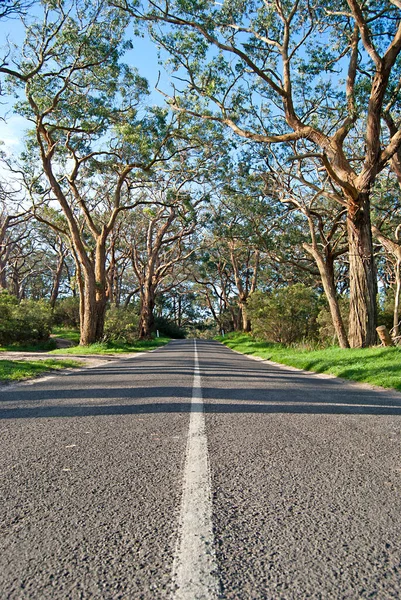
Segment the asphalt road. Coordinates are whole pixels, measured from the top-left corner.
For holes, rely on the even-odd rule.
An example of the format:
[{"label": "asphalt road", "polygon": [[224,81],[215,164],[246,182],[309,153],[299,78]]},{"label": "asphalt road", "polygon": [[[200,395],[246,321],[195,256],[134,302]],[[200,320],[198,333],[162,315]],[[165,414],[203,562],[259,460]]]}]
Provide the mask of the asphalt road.
[{"label": "asphalt road", "polygon": [[[176,341],[152,353],[98,367],[5,388],[0,393],[0,599],[200,599],[382,599],[401,598],[401,396],[251,360],[213,342],[197,341],[200,368],[196,368],[193,340]],[[197,568],[196,550],[203,543],[209,559]],[[189,590],[198,569],[200,573],[197,592]]]}]

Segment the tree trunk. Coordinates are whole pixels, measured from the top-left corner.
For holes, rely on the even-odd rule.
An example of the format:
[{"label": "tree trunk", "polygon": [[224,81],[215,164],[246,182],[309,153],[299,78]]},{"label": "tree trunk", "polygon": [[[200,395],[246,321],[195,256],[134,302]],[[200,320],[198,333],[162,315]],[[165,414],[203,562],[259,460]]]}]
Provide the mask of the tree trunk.
[{"label": "tree trunk", "polygon": [[310,245],[305,243],[303,246],[313,257],[317,265],[326,297],[328,302],[333,325],[341,348],[349,348],[349,343],[347,337],[338,302],[334,278],[334,272],[333,265],[326,262],[317,249]]},{"label": "tree trunk", "polygon": [[181,327],[182,323],[182,298],[180,295],[178,298],[178,308],[177,323],[178,327]]},{"label": "tree trunk", "polygon": [[393,337],[398,337],[400,332],[399,321],[400,306],[401,286],[401,260],[398,259],[395,266],[396,285],[395,294],[394,304],[393,323]]},{"label": "tree trunk", "polygon": [[97,342],[102,341],[104,333],[104,325],[107,301],[106,286],[105,253],[105,246],[103,242],[98,242],[96,250],[96,255],[95,270],[88,264],[79,264],[77,259],[80,287],[80,314],[81,318],[80,329],[80,345],[88,345]]},{"label": "tree trunk", "polygon": [[6,290],[7,288],[6,269],[6,264],[3,264],[1,261],[0,263],[0,289]]},{"label": "tree trunk", "polygon": [[248,333],[251,331],[251,322],[247,314],[246,301],[244,300],[239,303],[241,314],[242,324],[242,328],[243,332]]},{"label": "tree trunk", "polygon": [[97,318],[96,293],[96,287],[94,277],[90,277],[85,274],[84,281],[83,292],[80,297],[80,312],[81,316],[80,329],[80,345],[85,346],[96,342]]},{"label": "tree trunk", "polygon": [[17,270],[13,268],[11,279],[12,283],[12,294],[20,300],[22,299],[22,296],[20,287],[20,283]]},{"label": "tree trunk", "polygon": [[144,291],[141,294],[141,305],[139,327],[139,339],[150,339],[154,322],[154,315],[153,313],[155,305],[155,295],[154,291],[151,286],[146,286]]},{"label": "tree trunk", "polygon": [[59,259],[54,279],[52,291],[50,301],[50,305],[53,311],[58,297],[62,273],[64,265],[64,256]]},{"label": "tree trunk", "polygon": [[96,301],[96,286],[88,286],[86,283],[83,296],[81,296],[80,301],[81,306],[80,343],[83,346],[102,341],[104,333],[104,326],[106,307],[106,303]]},{"label": "tree trunk", "polygon": [[107,236],[105,232],[103,231],[101,236],[98,238],[96,246],[95,263],[95,269],[96,313],[96,327],[95,331],[96,341],[102,341],[104,334],[104,327],[106,310],[108,293],[107,284],[106,259],[106,242]]},{"label": "tree trunk", "polygon": [[87,345],[102,341],[104,332],[104,324],[106,307],[106,303],[102,297],[99,300],[99,293],[98,286],[93,273],[84,273],[84,280],[80,297],[80,312],[81,316],[80,331],[80,345]]},{"label": "tree trunk", "polygon": [[349,208],[347,218],[347,226],[349,246],[350,290],[350,300],[349,331],[348,335],[350,346],[354,348],[371,346],[376,343],[377,307],[376,303],[377,289],[377,284],[373,250],[370,216],[369,194],[362,194]]}]

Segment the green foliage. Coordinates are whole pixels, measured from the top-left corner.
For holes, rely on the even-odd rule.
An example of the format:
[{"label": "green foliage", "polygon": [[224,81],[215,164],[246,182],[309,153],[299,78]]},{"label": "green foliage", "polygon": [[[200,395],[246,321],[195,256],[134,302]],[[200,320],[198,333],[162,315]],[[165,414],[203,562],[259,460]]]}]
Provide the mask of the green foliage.
[{"label": "green foliage", "polygon": [[80,321],[79,298],[70,297],[66,297],[58,300],[55,307],[53,316],[54,324],[59,326],[68,327],[79,327]]},{"label": "green foliage", "polygon": [[4,315],[10,314],[7,311],[11,311],[13,306],[14,307],[18,305],[18,299],[14,296],[10,294],[5,290],[1,290],[3,291],[0,291],[0,310],[4,311]]},{"label": "green foliage", "polygon": [[385,325],[390,332],[394,325],[394,314],[395,292],[394,288],[388,288],[387,292],[381,303],[379,301],[378,312],[378,325]]},{"label": "green foliage", "polygon": [[139,320],[138,313],[131,308],[111,307],[106,314],[104,333],[104,337],[105,341],[117,341],[130,343],[137,339],[138,335]]},{"label": "green foliage", "polygon": [[47,303],[43,301],[24,300],[19,303],[5,291],[0,294],[0,344],[35,342],[40,342],[48,340],[51,331],[52,319],[52,313]]},{"label": "green foliage", "polygon": [[281,288],[269,293],[255,292],[248,301],[247,306],[248,313],[252,323],[252,330],[256,336],[266,340],[287,344],[316,337],[317,329],[317,318],[319,306],[319,299],[314,291],[299,282],[298,284]]}]

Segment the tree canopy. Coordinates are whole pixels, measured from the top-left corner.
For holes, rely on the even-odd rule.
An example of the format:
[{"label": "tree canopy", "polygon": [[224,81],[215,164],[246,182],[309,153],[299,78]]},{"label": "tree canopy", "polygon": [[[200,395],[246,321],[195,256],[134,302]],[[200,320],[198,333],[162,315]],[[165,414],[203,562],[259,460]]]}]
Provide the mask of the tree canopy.
[{"label": "tree canopy", "polygon": [[[401,6],[398,0],[368,1],[281,0],[245,2],[150,2],[69,0],[6,4],[15,17],[20,19],[25,31],[25,41],[5,47],[0,65],[2,89],[17,97],[13,111],[27,120],[26,146],[20,157],[4,156],[4,167],[21,189],[22,212],[28,211],[42,247],[52,246],[55,260],[46,294],[53,305],[66,277],[75,281],[81,304],[81,343],[86,344],[102,338],[107,307],[112,303],[139,303],[141,336],[150,336],[157,307],[170,306],[167,297],[191,298],[203,323],[215,322],[219,331],[233,328],[252,329],[252,296],[258,292],[281,298],[281,290],[300,282],[326,302],[337,339],[344,348],[375,344],[378,313],[392,294],[394,332],[398,335],[400,284],[399,244],[401,161],[400,93]],[[151,105],[147,75],[133,59],[137,36],[143,36],[157,48],[171,83],[159,89],[160,103]],[[1,285],[10,289],[11,259],[19,236],[11,192],[4,201],[0,255]],[[51,227],[53,238],[43,235],[43,226]]]}]

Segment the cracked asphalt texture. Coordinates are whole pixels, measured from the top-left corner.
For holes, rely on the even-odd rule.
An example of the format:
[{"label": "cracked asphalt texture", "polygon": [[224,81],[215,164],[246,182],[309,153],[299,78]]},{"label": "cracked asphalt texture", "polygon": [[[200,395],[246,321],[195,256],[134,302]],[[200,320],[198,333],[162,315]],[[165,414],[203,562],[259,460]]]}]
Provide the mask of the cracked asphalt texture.
[{"label": "cracked asphalt texture", "polygon": [[[222,599],[320,599],[401,598],[401,395],[279,367],[238,355],[216,342],[198,341],[212,482],[214,532]],[[159,599],[171,597],[171,571],[177,533],[194,366],[193,341],[176,341],[152,353],[0,390],[0,597],[10,599]]]}]

